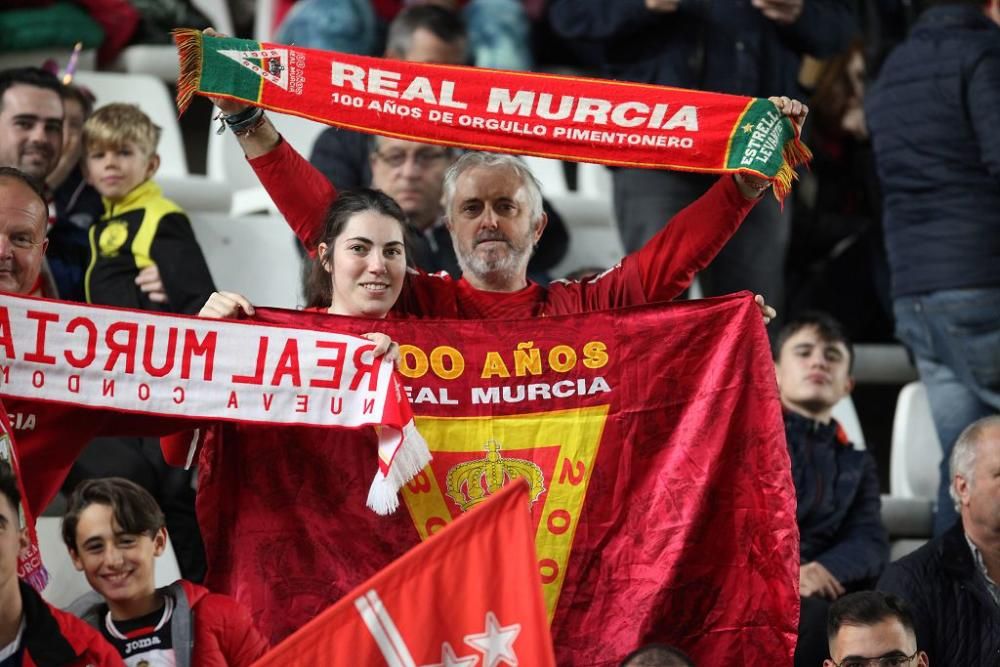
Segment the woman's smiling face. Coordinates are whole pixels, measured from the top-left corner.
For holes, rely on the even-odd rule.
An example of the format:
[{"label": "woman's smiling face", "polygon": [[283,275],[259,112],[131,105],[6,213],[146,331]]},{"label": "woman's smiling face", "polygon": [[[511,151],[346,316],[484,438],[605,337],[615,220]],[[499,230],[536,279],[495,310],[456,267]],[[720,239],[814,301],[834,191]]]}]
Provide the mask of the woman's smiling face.
[{"label": "woman's smiling face", "polygon": [[332,247],[321,243],[318,250],[332,279],[332,304],[329,312],[334,314],[378,318],[385,317],[398,298],[406,273],[406,260],[402,225],[394,218],[370,210],[354,214],[333,242]]}]

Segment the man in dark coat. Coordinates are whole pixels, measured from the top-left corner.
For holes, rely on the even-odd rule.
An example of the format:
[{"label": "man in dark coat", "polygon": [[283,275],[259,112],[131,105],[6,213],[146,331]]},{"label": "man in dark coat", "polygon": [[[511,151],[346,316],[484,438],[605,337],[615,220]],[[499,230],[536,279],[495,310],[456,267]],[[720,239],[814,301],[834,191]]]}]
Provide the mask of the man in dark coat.
[{"label": "man in dark coat", "polygon": [[932,0],[913,28],[908,39],[887,58],[875,86],[868,92],[865,107],[884,198],[884,227],[897,334],[915,356],[920,376],[926,386],[934,422],[943,450],[934,535],[941,535],[957,518],[949,498],[948,456],[960,431],[976,419],[1000,411],[1000,132],[1000,0]]},{"label": "man in dark coat", "polygon": [[775,348],[776,370],[797,499],[797,519],[800,535],[800,595],[802,599],[796,665],[819,665],[827,655],[826,618],[829,603],[849,591],[872,586],[888,560],[888,539],[880,519],[880,492],[874,460],[866,451],[856,450],[832,415],[833,407],[853,389],[852,368],[853,349],[840,324],[823,313],[805,313],[786,324],[777,337]]},{"label": "man in dark coat", "polygon": [[961,519],[945,533],[888,567],[878,583],[878,589],[899,595],[909,603],[915,619],[919,647],[929,655],[932,666],[1000,665],[1000,542],[1000,414],[977,420],[962,432],[951,454],[951,495]]}]

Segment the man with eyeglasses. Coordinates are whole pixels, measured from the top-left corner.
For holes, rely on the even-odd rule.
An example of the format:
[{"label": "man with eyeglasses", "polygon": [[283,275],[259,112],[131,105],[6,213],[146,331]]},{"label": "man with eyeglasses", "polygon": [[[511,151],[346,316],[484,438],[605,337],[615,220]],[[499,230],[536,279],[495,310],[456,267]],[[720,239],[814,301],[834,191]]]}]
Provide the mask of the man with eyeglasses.
[{"label": "man with eyeglasses", "polygon": [[918,650],[913,618],[905,602],[894,595],[873,591],[864,591],[843,596],[830,606],[827,625],[830,654],[831,658],[823,661],[823,667],[928,667],[929,661],[927,654]]},{"label": "man with eyeglasses", "polygon": [[406,214],[411,234],[408,250],[414,265],[430,272],[444,271],[456,276],[459,269],[448,231],[443,222],[441,201],[443,192],[444,174],[457,156],[457,150],[398,139],[376,136],[371,138],[372,148],[369,158],[372,187],[383,191],[394,199]]},{"label": "man with eyeglasses", "polygon": [[[408,217],[412,232],[408,251],[415,266],[430,273],[444,271],[456,279],[461,275],[450,235],[444,224],[440,202],[445,171],[459,154],[457,150],[384,137],[371,137],[360,132],[330,127],[318,137],[311,152],[310,161],[338,190],[371,187],[383,190],[397,201]],[[386,58],[413,62],[462,65],[469,61],[469,37],[461,16],[452,10],[432,4],[407,6],[389,26],[385,54]],[[548,282],[547,272],[563,257],[568,246],[568,233],[563,221],[547,202],[543,202],[548,219],[547,231],[530,260],[529,275],[538,282]],[[406,155],[414,156],[414,161],[406,160]]]}]

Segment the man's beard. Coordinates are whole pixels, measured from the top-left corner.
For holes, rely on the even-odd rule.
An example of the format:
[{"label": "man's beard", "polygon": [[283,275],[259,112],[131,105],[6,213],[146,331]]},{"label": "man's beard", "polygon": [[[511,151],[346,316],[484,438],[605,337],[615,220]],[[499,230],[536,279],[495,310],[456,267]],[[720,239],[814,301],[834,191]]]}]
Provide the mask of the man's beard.
[{"label": "man's beard", "polygon": [[[484,282],[507,281],[515,277],[521,271],[521,267],[526,255],[530,254],[532,248],[529,243],[523,247],[519,247],[500,232],[480,234],[475,240],[471,252],[459,252],[457,257],[459,265],[464,274],[472,274]],[[486,258],[475,251],[475,247],[482,241],[499,241],[507,244],[508,252],[498,253],[490,253]]]},{"label": "man's beard", "polygon": [[[36,154],[33,158],[31,164],[27,164],[23,154],[19,156],[19,163],[18,167],[25,173],[31,176],[40,182],[44,180],[54,168],[57,160],[56,159],[55,152],[50,145],[44,143],[37,142],[25,145],[24,150],[25,154],[30,149]],[[38,161],[40,156],[41,162]]]}]

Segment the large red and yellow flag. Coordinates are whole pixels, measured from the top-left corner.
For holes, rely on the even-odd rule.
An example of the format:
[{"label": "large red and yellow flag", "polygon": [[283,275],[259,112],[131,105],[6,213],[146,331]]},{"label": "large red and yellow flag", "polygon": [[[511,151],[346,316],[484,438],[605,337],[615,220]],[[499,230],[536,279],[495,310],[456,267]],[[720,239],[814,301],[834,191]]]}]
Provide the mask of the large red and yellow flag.
[{"label": "large red and yellow flag", "polygon": [[[420,429],[433,455],[432,463],[403,489],[404,508],[385,518],[364,510],[365,476],[370,467],[371,448],[348,448],[279,430],[270,438],[221,440],[203,456],[199,505],[210,563],[208,584],[241,599],[276,639],[286,635],[413,546],[520,478],[527,482],[539,575],[559,665],[613,665],[631,650],[652,640],[678,645],[703,665],[790,664],[796,632],[798,544],[793,490],[773,368],[760,315],[748,294],[733,297],[519,321],[385,321],[377,326],[402,344],[401,372]],[[372,321],[258,309],[265,320],[359,332],[372,330]]]},{"label": "large red and yellow flag", "polygon": [[516,665],[547,667],[555,665],[535,560],[532,525],[528,511],[528,485],[517,481],[494,494],[476,510],[417,547],[366,582],[255,663],[255,667],[312,667],[318,665],[388,665],[392,667],[442,667]]}]

